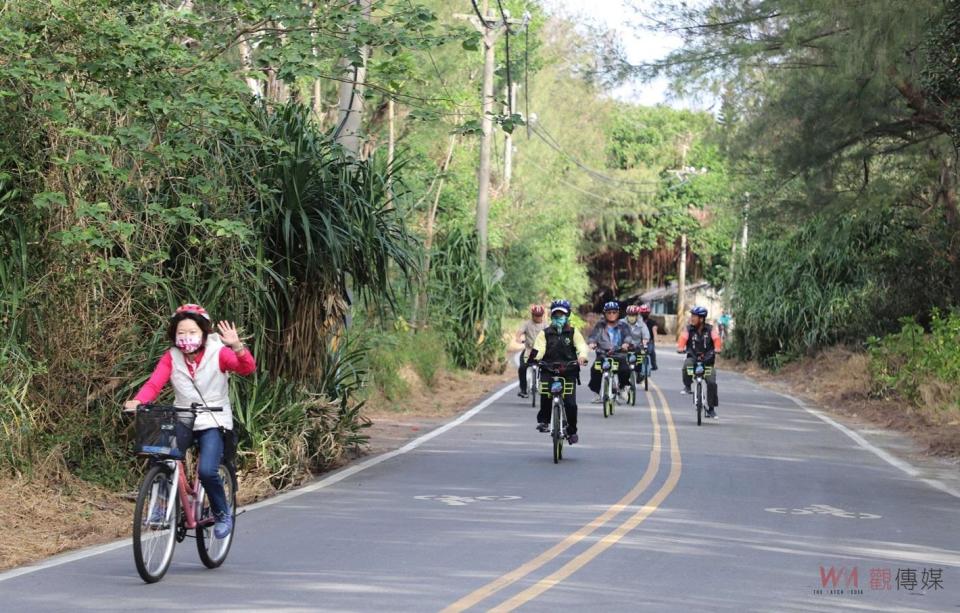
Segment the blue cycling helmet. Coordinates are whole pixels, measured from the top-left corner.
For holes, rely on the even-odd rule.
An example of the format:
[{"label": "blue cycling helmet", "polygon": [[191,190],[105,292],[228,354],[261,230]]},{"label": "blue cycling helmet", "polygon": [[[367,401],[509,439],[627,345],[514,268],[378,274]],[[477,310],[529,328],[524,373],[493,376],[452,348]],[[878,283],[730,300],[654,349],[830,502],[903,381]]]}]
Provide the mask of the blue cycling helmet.
[{"label": "blue cycling helmet", "polygon": [[708,314],[708,310],[704,307],[700,306],[694,306],[690,311],[691,314],[706,318]]},{"label": "blue cycling helmet", "polygon": [[551,302],[549,310],[551,314],[558,310],[563,312],[569,316],[571,310],[571,306],[569,301],[564,299],[556,299]]},{"label": "blue cycling helmet", "polygon": [[619,302],[614,301],[609,301],[604,304],[602,309],[604,313],[611,311],[617,311],[619,314],[620,308]]}]

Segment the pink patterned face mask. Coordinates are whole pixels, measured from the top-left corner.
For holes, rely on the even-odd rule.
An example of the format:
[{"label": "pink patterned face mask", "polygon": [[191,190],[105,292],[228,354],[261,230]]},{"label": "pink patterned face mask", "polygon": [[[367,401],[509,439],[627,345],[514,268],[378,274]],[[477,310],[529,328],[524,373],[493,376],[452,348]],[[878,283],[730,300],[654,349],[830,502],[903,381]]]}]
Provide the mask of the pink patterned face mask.
[{"label": "pink patterned face mask", "polygon": [[202,337],[178,337],[176,340],[176,346],[185,353],[189,354],[195,352],[200,348],[202,341]]}]

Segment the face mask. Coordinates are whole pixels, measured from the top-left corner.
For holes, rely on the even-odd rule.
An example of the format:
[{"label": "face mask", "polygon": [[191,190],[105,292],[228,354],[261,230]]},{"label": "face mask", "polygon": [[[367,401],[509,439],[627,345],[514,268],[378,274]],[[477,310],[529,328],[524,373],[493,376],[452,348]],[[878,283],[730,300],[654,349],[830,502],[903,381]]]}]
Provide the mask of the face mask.
[{"label": "face mask", "polygon": [[635,316],[628,316],[627,319],[628,322],[632,325],[636,323],[637,321],[637,317]]},{"label": "face mask", "polygon": [[202,337],[177,337],[176,342],[176,346],[185,353],[189,354],[198,350],[202,343]]},{"label": "face mask", "polygon": [[566,325],[567,320],[567,316],[556,316],[552,317],[551,321],[553,326],[557,328],[561,328]]}]

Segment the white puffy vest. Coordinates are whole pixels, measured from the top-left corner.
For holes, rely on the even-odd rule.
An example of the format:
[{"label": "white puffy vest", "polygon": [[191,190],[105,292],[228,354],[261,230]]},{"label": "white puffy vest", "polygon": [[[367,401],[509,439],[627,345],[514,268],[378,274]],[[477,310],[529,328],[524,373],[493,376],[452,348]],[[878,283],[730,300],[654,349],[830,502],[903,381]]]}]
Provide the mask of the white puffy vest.
[{"label": "white puffy vest", "polygon": [[195,376],[191,378],[184,355],[176,346],[170,349],[172,361],[171,383],[175,393],[175,405],[179,407],[188,407],[193,403],[214,407],[224,407],[222,412],[208,412],[198,413],[194,426],[194,431],[218,427],[233,429],[233,420],[229,397],[229,375],[219,369],[219,354],[224,345],[216,334],[209,334],[207,339],[201,361],[196,367]]}]

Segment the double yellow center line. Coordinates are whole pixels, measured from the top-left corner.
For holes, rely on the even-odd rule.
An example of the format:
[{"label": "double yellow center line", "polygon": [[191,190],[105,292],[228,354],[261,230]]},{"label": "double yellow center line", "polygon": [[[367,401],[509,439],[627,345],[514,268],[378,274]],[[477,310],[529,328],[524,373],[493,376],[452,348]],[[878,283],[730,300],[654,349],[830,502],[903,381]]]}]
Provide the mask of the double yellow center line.
[{"label": "double yellow center line", "polygon": [[[654,395],[648,392],[653,432],[653,443],[647,468],[640,480],[627,494],[597,517],[540,555],[446,607],[444,613],[465,611],[527,576],[556,558],[604,525],[610,522],[641,496],[653,481],[659,471],[662,446],[661,430]],[[660,401],[666,422],[669,439],[671,461],[669,474],[666,481],[650,500],[609,534],[569,561],[558,570],[491,610],[511,611],[537,597],[568,577],[615,544],[647,518],[663,501],[676,486],[680,476],[682,466],[676,431],[669,406],[660,388],[651,382],[656,396]]]}]

